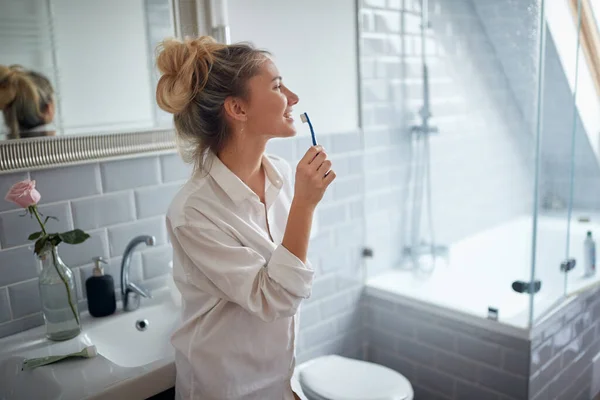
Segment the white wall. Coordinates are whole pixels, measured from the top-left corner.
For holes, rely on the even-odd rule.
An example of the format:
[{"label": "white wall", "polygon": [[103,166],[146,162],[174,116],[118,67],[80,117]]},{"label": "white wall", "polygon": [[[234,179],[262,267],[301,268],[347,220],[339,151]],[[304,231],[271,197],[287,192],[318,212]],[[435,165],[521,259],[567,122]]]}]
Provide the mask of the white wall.
[{"label": "white wall", "polygon": [[[358,129],[358,123],[357,28],[356,4],[354,0],[276,0],[228,0],[228,10],[232,42],[249,41],[259,47],[270,51],[275,57],[276,63],[288,87],[299,95],[301,102],[295,107],[296,115],[307,111],[317,134],[347,132]],[[309,134],[306,125],[302,124],[299,128],[301,134]]]}]

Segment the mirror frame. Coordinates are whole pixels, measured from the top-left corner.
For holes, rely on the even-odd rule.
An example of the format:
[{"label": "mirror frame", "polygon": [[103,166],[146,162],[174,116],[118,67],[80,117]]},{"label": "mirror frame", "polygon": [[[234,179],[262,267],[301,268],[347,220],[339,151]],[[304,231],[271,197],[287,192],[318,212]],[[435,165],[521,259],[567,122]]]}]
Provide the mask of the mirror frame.
[{"label": "mirror frame", "polygon": [[[163,130],[154,129],[146,131],[92,135],[55,136],[30,139],[20,139],[0,141],[0,175],[15,172],[59,167],[122,158],[127,158],[176,151],[176,144],[175,133],[173,129]],[[207,5],[207,0],[171,0],[174,13],[175,32],[177,37],[194,36],[201,34],[207,34],[208,30],[210,14]]]}]

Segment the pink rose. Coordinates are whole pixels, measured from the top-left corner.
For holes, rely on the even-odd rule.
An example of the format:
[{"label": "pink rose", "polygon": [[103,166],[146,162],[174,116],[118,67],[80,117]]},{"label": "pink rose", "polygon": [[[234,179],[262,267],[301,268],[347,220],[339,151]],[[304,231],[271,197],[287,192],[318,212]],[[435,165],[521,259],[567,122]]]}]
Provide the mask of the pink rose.
[{"label": "pink rose", "polygon": [[41,197],[40,193],[35,189],[35,181],[29,180],[24,180],[13,185],[6,195],[5,200],[12,202],[18,205],[23,208],[27,208],[38,203]]}]

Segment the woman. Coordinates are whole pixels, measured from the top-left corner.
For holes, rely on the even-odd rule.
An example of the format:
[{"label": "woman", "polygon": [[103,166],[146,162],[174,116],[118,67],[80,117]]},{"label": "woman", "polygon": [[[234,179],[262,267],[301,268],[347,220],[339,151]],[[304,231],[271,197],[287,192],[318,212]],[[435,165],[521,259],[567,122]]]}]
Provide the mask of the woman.
[{"label": "woman", "polygon": [[54,91],[50,81],[43,75],[34,71],[27,70],[18,65],[5,66],[0,64],[0,108],[3,114],[5,124],[8,129],[8,139],[26,138],[55,135],[55,129],[52,123],[55,114]]},{"label": "woman", "polygon": [[184,41],[166,40],[156,60],[162,75],[157,86],[157,102],[162,109],[173,114],[178,138],[184,147],[183,157],[196,164],[193,176],[174,198],[167,213],[167,225],[174,252],[174,278],[183,300],[183,323],[171,338],[176,351],[176,397],[182,399],[223,400],[285,400],[297,398],[291,388],[290,380],[294,370],[298,321],[296,317],[301,301],[310,296],[314,272],[306,258],[313,214],[326,189],[336,177],[321,146],[310,147],[296,168],[294,191],[291,186],[292,170],[282,158],[263,154],[270,138],[295,136],[295,131],[291,111],[299,98],[285,86],[275,65],[266,53],[244,44],[220,45],[208,36]]}]

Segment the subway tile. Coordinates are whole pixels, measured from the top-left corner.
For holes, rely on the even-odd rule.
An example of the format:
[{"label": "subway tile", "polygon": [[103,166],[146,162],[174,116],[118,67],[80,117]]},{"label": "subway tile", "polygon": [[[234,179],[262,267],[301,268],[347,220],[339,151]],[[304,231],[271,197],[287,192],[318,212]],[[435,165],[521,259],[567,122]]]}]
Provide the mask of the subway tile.
[{"label": "subway tile", "polygon": [[[0,240],[3,249],[33,243],[28,240],[30,234],[40,231],[40,227],[37,221],[28,215],[23,216],[23,210],[17,210],[0,213]],[[48,220],[46,227],[49,232],[63,232],[72,229],[71,215],[68,202],[46,205],[40,205],[38,209],[44,219],[46,215],[58,218],[58,221],[52,219]]]},{"label": "subway tile", "polygon": [[433,365],[435,361],[435,355],[436,351],[429,347],[421,344],[413,340],[398,337],[396,340],[398,349],[397,354],[403,357],[413,361],[418,364],[425,365]]},{"label": "subway tile", "polygon": [[455,336],[451,331],[440,329],[430,324],[419,322],[416,325],[416,335],[419,339],[419,341],[432,347],[436,347],[448,351],[455,351],[457,338]]},{"label": "subway tile", "polygon": [[499,400],[498,394],[479,386],[473,385],[473,384],[458,380],[456,383],[456,389],[455,398],[462,400]]},{"label": "subway tile", "polygon": [[137,213],[137,217],[140,219],[166,214],[170,203],[181,187],[181,184],[175,184],[163,185],[146,188],[137,189],[135,192],[135,198]]},{"label": "subway tile", "polygon": [[363,216],[364,206],[364,200],[360,199],[361,200],[352,201],[349,205],[350,215],[350,219],[351,221],[358,220],[362,220]]},{"label": "subway tile", "polygon": [[348,133],[344,134],[337,134],[332,136],[332,148],[331,152],[336,154],[350,152],[354,151],[358,151],[362,149],[361,135],[357,133]]},{"label": "subway tile", "polygon": [[335,225],[340,224],[345,222],[347,217],[347,211],[346,207],[338,205],[326,207],[322,207],[318,209],[318,216],[319,226],[323,228],[330,227]]},{"label": "subway tile", "polygon": [[156,185],[160,183],[161,170],[158,156],[150,156],[109,162],[105,162],[100,165],[102,177],[102,184],[105,192],[110,192],[131,189],[146,186]]},{"label": "subway tile", "polygon": [[332,248],[330,252],[325,254],[321,256],[320,262],[321,272],[327,274],[334,272],[339,272],[347,270],[350,264],[346,247],[339,247],[337,248]]},{"label": "subway tile", "polygon": [[300,329],[302,330],[313,326],[322,320],[322,319],[318,302],[311,304],[306,304],[301,306],[300,311],[300,318],[299,316],[300,324]]},{"label": "subway tile", "polygon": [[12,319],[10,303],[8,293],[8,288],[0,288],[0,324],[8,321]]},{"label": "subway tile", "polygon": [[450,395],[450,394],[454,392],[454,379],[445,374],[424,366],[417,366],[417,371],[418,379],[417,381],[420,386],[425,387],[436,392]]},{"label": "subway tile", "polygon": [[[147,235],[154,236],[156,240],[155,246],[160,246],[167,243],[167,236],[164,216],[136,221],[129,223],[117,225],[108,228],[108,232],[110,255],[114,257],[122,255],[129,242],[135,237],[139,235]],[[146,246],[142,244],[139,248],[142,249]]]},{"label": "subway tile", "polygon": [[161,246],[163,247],[145,249],[142,253],[143,271],[143,276],[144,280],[155,278],[167,274],[169,271],[169,264],[172,260],[172,248],[169,246]]},{"label": "subway tile", "polygon": [[8,287],[8,291],[12,310],[12,314],[14,319],[20,318],[30,314],[36,313],[41,311],[40,294],[38,284],[38,279],[28,281],[13,285]]},{"label": "subway tile", "polygon": [[327,297],[331,296],[337,292],[336,287],[336,276],[333,274],[326,275],[317,275],[313,281],[312,292],[311,297],[309,298],[307,303],[311,303],[317,300],[321,300]]},{"label": "subway tile", "polygon": [[454,354],[442,351],[438,351],[435,355],[435,365],[439,370],[456,377],[471,381],[475,379],[477,375],[477,364]]},{"label": "subway tile", "polygon": [[39,263],[33,251],[32,246],[24,246],[0,251],[0,287],[27,280],[37,277],[39,273],[38,268]]},{"label": "subway tile", "polygon": [[28,172],[18,172],[14,173],[4,174],[0,175],[0,212],[12,210],[19,209],[20,207],[13,203],[5,200],[5,196],[13,185],[19,182],[30,178]]},{"label": "subway tile", "polygon": [[554,353],[553,354],[552,338],[549,338],[531,352],[531,373],[535,373],[539,368],[543,366],[550,360]]},{"label": "subway tile", "polygon": [[374,14],[375,20],[375,28],[377,32],[386,33],[395,33],[400,32],[401,26],[401,13],[394,11],[378,11]]},{"label": "subway tile", "polygon": [[40,204],[62,201],[100,194],[102,190],[99,169],[99,165],[95,163],[61,168],[41,170],[31,172],[31,179],[36,181],[36,187],[41,195]]},{"label": "subway tile", "polygon": [[563,390],[557,398],[559,400],[566,400],[589,399],[592,395],[590,392],[590,386],[593,379],[592,374],[592,365],[588,365],[586,369],[579,375],[570,375],[562,381],[562,385],[558,384],[551,386],[557,390]]},{"label": "subway tile", "polygon": [[87,240],[80,244],[76,245],[71,245],[63,243],[58,247],[59,254],[64,263],[71,268],[92,263],[94,257],[100,256],[108,259],[109,255],[108,248],[108,242],[107,233],[105,229],[86,232],[91,235]]},{"label": "subway tile", "polygon": [[529,376],[530,368],[530,353],[522,353],[507,349],[503,349],[503,362],[502,367],[505,371],[510,372],[517,375]]},{"label": "subway tile", "polygon": [[338,226],[335,230],[335,246],[348,249],[361,247],[364,237],[365,233],[362,224],[356,223],[346,224]]},{"label": "subway tile", "polygon": [[397,347],[397,340],[391,333],[382,331],[376,327],[369,327],[367,331],[368,335],[369,344],[376,348],[381,349],[385,349],[391,353],[403,356],[402,351],[398,352]]},{"label": "subway tile", "polygon": [[458,353],[468,358],[495,366],[499,366],[502,365],[502,352],[500,347],[492,343],[486,342],[475,338],[462,335],[458,335],[457,340],[457,349]]},{"label": "subway tile", "polygon": [[0,325],[0,338],[1,338],[16,334],[44,324],[44,319],[41,312],[35,314],[29,315],[25,317],[14,320],[1,324]]},{"label": "subway tile", "polygon": [[403,0],[388,0],[388,8],[400,10],[402,7]]},{"label": "subway tile", "polygon": [[411,362],[388,351],[381,351],[378,349],[372,349],[373,357],[371,361],[381,365],[385,366],[394,370],[400,373],[410,382],[416,382],[417,378],[417,371],[415,365]]},{"label": "subway tile", "polygon": [[[277,139],[277,138],[269,141],[267,145],[267,153],[275,155],[281,157],[286,160],[294,160],[296,157],[295,149],[295,145],[294,141],[287,138],[283,139]],[[290,165],[292,171],[296,171],[293,165]]]},{"label": "subway tile", "polygon": [[[530,388],[530,393],[529,397],[533,400],[547,400],[551,399],[550,390],[550,384],[539,391],[533,393]],[[503,400],[505,399],[500,399]]]},{"label": "subway tile", "polygon": [[526,398],[527,394],[528,386],[526,378],[513,375],[497,369],[480,365],[479,372],[478,381],[481,385],[517,399]]},{"label": "subway tile", "polygon": [[301,334],[304,338],[304,345],[309,348],[314,347],[328,340],[336,334],[336,325],[334,321],[328,321],[309,328],[303,330]]},{"label": "subway tile", "polygon": [[374,308],[370,310],[369,315],[373,317],[373,322],[377,327],[395,335],[407,338],[415,338],[415,333],[414,320],[402,318],[390,311],[377,309]]},{"label": "subway tile", "polygon": [[345,179],[338,181],[334,187],[333,193],[334,199],[337,201],[362,196],[363,188],[363,178],[359,176],[353,178]]},{"label": "subway tile", "polygon": [[160,156],[161,171],[162,177],[162,182],[166,182],[185,181],[192,175],[193,165],[184,163],[179,154],[168,154]]},{"label": "subway tile", "polygon": [[346,334],[355,330],[361,327],[361,314],[357,306],[353,306],[348,308],[349,312],[345,312],[337,318],[337,334]]},{"label": "subway tile", "polygon": [[413,382],[414,398],[416,400],[449,400],[453,398],[452,394],[445,395],[441,394]]},{"label": "subway tile", "polygon": [[348,309],[349,301],[349,296],[345,293],[341,293],[341,294],[331,297],[324,299],[320,302],[321,308],[321,312],[324,319],[326,319],[338,314]]},{"label": "subway tile", "polygon": [[537,374],[531,375],[530,382],[530,393],[536,393],[540,391],[547,385],[556,377],[561,373],[561,359],[560,355],[558,355],[541,368]]},{"label": "subway tile", "polygon": [[365,7],[384,8],[386,7],[386,0],[362,0],[362,6]]},{"label": "subway tile", "polygon": [[135,219],[135,209],[133,192],[122,192],[78,200],[72,202],[73,216],[75,226],[80,229],[86,230],[95,229],[121,223],[132,221]]}]

